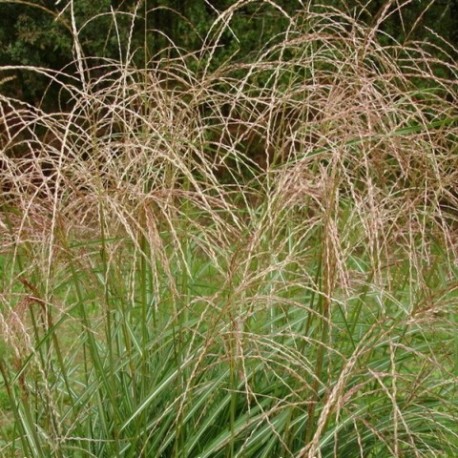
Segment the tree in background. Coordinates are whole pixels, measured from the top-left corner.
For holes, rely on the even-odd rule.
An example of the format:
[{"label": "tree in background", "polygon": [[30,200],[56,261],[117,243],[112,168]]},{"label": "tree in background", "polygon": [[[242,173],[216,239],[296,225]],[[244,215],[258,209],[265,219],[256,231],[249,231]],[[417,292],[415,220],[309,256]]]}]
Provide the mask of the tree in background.
[{"label": "tree in background", "polygon": [[[0,0],[0,66],[36,66],[73,72],[74,50],[70,10],[73,6],[78,29],[78,38],[85,56],[121,60],[125,60],[128,53],[126,47],[129,42],[129,56],[133,56],[136,65],[143,66],[151,59],[163,53],[174,53],[178,49],[193,51],[200,49],[210,29],[215,34],[218,30],[210,28],[220,13],[238,3],[237,13],[231,19],[231,28],[225,28],[218,42],[220,46],[213,60],[215,66],[236,54],[239,59],[261,49],[285,27],[286,15],[293,15],[296,10],[312,7],[319,8],[318,3],[286,0],[247,2],[238,2],[234,0],[203,0],[199,2],[179,0],[80,0],[73,2],[66,1],[38,0],[27,2],[20,0]],[[452,0],[430,2],[427,6],[421,0],[415,0],[401,9],[396,1],[372,0],[363,8],[357,0],[327,0],[326,3],[351,15],[360,15],[369,23],[375,22],[382,11],[390,17],[383,24],[383,31],[399,41],[425,39],[433,43],[439,40],[437,33],[455,45],[458,41],[456,22],[458,8]],[[31,103],[39,103],[48,83],[27,72],[11,71],[6,76],[13,74],[15,79],[2,86],[2,91]],[[47,89],[52,96],[45,104],[52,105],[57,100],[55,92],[58,88]]]}]

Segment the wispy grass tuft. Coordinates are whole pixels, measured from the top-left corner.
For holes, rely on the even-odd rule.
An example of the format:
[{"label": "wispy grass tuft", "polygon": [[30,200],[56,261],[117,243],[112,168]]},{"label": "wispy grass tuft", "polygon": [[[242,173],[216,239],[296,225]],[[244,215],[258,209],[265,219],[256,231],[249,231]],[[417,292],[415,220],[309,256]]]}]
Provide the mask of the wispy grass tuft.
[{"label": "wispy grass tuft", "polygon": [[[422,43],[397,44],[378,32],[332,9],[309,10],[290,19],[288,28],[249,60],[229,60],[212,71],[223,33],[245,2],[239,2],[218,17],[201,52],[192,55],[175,48],[176,58],[159,56],[142,69],[123,63],[78,57],[84,85],[62,73],[48,73],[72,101],[70,109],[51,114],[0,94],[2,194],[0,214],[1,350],[1,456],[114,457],[322,457],[455,456],[458,452],[456,338],[457,272],[457,68],[452,59],[441,61]],[[22,68],[44,74],[46,69]]]}]

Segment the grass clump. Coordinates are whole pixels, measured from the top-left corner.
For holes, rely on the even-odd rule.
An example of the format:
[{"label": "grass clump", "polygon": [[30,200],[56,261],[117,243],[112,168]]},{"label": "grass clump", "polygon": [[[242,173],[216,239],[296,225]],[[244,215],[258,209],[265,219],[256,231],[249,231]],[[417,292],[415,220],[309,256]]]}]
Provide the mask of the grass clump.
[{"label": "grass clump", "polygon": [[[80,54],[79,67],[99,76],[74,82],[65,74],[49,74],[73,102],[69,110],[51,114],[1,95],[3,133],[1,155],[3,196],[1,215],[1,400],[10,403],[0,423],[5,433],[0,446],[4,456],[236,457],[453,456],[457,453],[456,338],[457,268],[456,209],[456,65],[430,55],[417,43],[380,45],[376,27],[367,28],[350,17],[329,9],[290,18],[288,29],[249,60],[228,62],[211,71],[222,29],[238,11],[236,5],[218,18],[201,53],[156,59],[141,70],[124,63],[107,62],[97,69]],[[450,79],[435,74],[439,66],[446,67]]]}]

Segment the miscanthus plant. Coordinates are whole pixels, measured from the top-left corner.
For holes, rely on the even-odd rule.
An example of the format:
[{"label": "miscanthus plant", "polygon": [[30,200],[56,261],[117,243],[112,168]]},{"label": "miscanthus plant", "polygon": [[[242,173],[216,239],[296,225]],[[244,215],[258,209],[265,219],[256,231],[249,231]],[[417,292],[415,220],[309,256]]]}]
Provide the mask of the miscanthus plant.
[{"label": "miscanthus plant", "polygon": [[213,66],[223,34],[243,1],[219,16],[198,55],[175,50],[155,58],[147,68],[136,69],[127,61],[102,63],[78,56],[79,77],[29,67],[22,70],[46,74],[72,100],[71,109],[52,114],[1,95],[1,156],[2,178],[0,269],[1,456],[9,457],[452,457],[458,455],[456,338],[457,279],[457,156],[456,67],[445,42],[440,52],[424,43],[398,44],[378,31],[384,15],[370,28],[335,10],[310,11],[289,19],[289,28],[249,59]]}]

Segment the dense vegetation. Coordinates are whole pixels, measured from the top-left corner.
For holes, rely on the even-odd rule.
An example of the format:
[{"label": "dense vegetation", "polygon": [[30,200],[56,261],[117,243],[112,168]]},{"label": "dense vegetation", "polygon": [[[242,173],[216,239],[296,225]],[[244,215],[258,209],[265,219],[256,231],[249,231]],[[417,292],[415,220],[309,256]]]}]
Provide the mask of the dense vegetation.
[{"label": "dense vegetation", "polygon": [[[16,44],[17,61],[12,60],[12,48],[3,49],[0,77],[0,162],[2,194],[0,198],[0,455],[7,457],[454,457],[458,455],[457,336],[458,270],[457,50],[433,30],[422,32],[424,24],[435,22],[439,9],[430,8],[417,22],[394,1],[364,10],[349,2],[346,9],[324,4],[260,1],[204,2],[197,8],[170,1],[148,24],[148,2],[118,2],[107,16],[92,8],[108,7],[110,2],[36,2],[41,12],[22,1],[1,2],[14,19],[0,27],[0,41],[13,37],[20,21],[42,47],[37,54],[26,52],[33,38]],[[44,56],[54,45],[55,63]],[[403,24],[392,37],[396,20]]]},{"label": "dense vegetation", "polygon": [[[401,4],[385,0],[371,0],[363,7],[358,0],[325,0],[321,1],[277,0],[271,2],[222,0],[203,1],[163,0],[80,0],[76,2],[45,0],[0,0],[0,65],[13,65],[43,67],[71,72],[76,57],[74,43],[76,34],[84,55],[125,61],[130,58],[136,66],[143,66],[159,54],[179,55],[176,51],[197,51],[206,45],[207,35],[219,14],[238,2],[237,13],[230,17],[232,26],[221,29],[220,46],[212,60],[215,68],[236,54],[239,60],[259,51],[265,44],[287,29],[290,17],[309,8],[319,11],[326,5],[344,12],[370,27],[383,17],[377,28],[404,45],[420,39],[425,44],[442,46],[438,34],[454,46],[458,46],[458,3],[449,1],[431,1],[426,6],[422,0],[405,1]],[[9,94],[35,104],[39,101],[48,109],[56,109],[57,87],[43,102],[42,95],[50,80],[33,73],[12,69],[8,74],[15,77],[6,83],[4,88]],[[390,41],[381,34],[376,38],[386,45]]]}]

